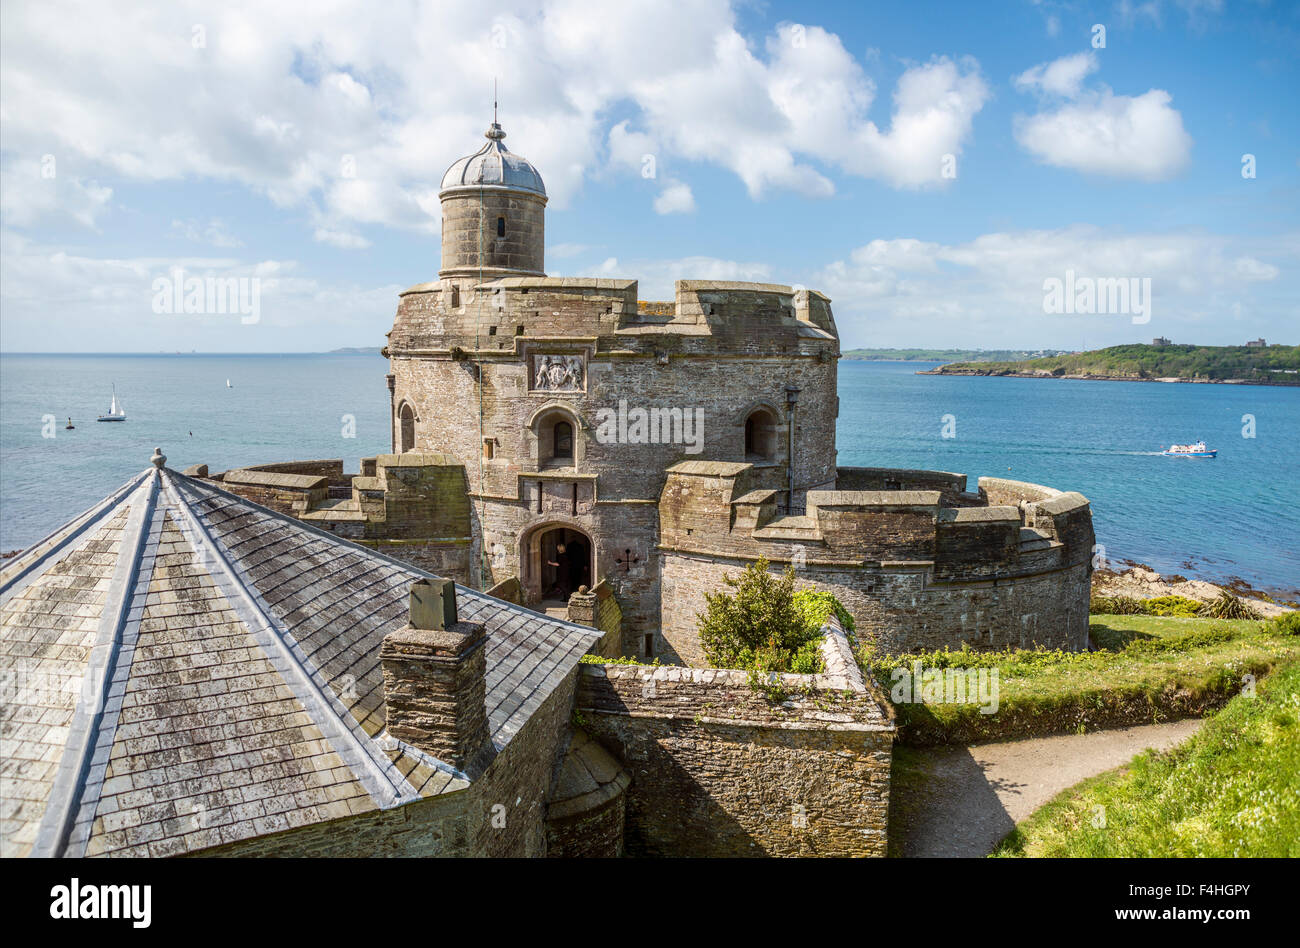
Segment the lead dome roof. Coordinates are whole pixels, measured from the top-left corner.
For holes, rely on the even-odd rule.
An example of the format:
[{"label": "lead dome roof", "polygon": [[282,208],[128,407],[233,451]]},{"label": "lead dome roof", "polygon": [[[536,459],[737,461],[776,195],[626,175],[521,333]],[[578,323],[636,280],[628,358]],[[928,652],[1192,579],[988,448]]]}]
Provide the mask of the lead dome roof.
[{"label": "lead dome roof", "polygon": [[533,164],[526,159],[509,151],[503,143],[506,133],[495,120],[484,134],[488,141],[478,152],[455,161],[443,176],[440,192],[461,188],[498,187],[527,191],[545,196],[546,192],[542,177]]}]

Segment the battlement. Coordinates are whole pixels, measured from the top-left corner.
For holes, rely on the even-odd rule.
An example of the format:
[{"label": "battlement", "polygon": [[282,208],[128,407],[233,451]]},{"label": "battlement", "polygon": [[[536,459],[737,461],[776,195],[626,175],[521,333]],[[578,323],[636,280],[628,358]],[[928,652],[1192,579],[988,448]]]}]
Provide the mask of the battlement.
[{"label": "battlement", "polygon": [[639,301],[636,280],[513,276],[481,281],[462,277],[415,285],[401,293],[395,325],[389,336],[390,352],[432,355],[455,348],[477,352],[518,355],[520,347],[533,338],[574,338],[595,340],[597,351],[632,351],[661,345],[678,352],[801,348],[838,354],[838,338],[828,298],[821,293],[777,284],[689,280],[677,281],[674,302]]},{"label": "battlement", "polygon": [[[1081,494],[999,479],[981,479],[979,494],[965,491],[966,475],[943,472],[841,468],[839,483],[854,488],[808,491],[804,513],[792,515],[783,511],[780,492],[760,487],[753,465],[729,462],[690,461],[670,467],[660,503],[660,547],[666,550],[751,558],[762,555],[776,562],[797,560],[808,565],[876,567],[889,564],[926,564],[936,578],[1007,575],[1087,561],[1091,554],[1092,535],[1089,503]],[[890,489],[861,489],[868,484],[889,485]]]},{"label": "battlement", "polygon": [[704,661],[695,627],[710,593],[762,556],[778,570],[793,565],[799,585],[832,592],[856,619],[859,637],[885,652],[906,652],[925,648],[1086,647],[1093,534],[1089,502],[1082,495],[1004,479],[981,478],[978,492],[967,492],[965,474],[874,468],[840,468],[835,490],[808,490],[803,512],[785,510],[781,492],[759,484],[759,473],[750,464],[694,461],[669,467],[660,503],[660,551],[663,558],[661,634],[681,659],[695,664]]}]

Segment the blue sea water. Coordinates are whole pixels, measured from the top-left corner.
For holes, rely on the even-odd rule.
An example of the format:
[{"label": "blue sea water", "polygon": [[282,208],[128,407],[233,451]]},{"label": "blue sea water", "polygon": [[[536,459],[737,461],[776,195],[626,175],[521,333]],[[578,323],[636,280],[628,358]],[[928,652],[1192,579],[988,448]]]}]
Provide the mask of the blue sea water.
[{"label": "blue sea water", "polygon": [[[1006,476],[1079,491],[1091,500],[1097,534],[1111,561],[1133,559],[1162,571],[1219,580],[1239,577],[1261,588],[1293,593],[1300,588],[1300,513],[1290,484],[1300,469],[1300,388],[925,376],[915,373],[931,364],[845,361],[840,364],[839,464],[929,468],[980,475]],[[0,550],[25,547],[100,499],[146,465],[154,447],[161,446],[174,469],[205,462],[215,470],[274,460],[341,457],[353,472],[362,457],[389,450],[387,364],[379,355],[192,355],[66,356],[0,355]],[[1212,462],[1159,457],[1162,445],[1201,438],[1221,452]],[[97,423],[115,382],[129,419],[123,424]],[[1255,438],[1243,438],[1244,415],[1255,417]],[[946,414],[955,437],[943,438]],[[63,430],[69,415],[77,429]]]}]

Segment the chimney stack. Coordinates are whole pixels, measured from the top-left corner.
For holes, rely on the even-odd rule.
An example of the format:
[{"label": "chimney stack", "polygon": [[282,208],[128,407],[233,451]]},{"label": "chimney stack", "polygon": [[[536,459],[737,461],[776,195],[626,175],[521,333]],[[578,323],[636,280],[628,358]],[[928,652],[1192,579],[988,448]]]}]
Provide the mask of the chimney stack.
[{"label": "chimney stack", "polygon": [[384,637],[381,652],[388,733],[463,772],[491,744],[485,701],[485,628],[482,623],[458,621],[454,583],[450,580],[419,580],[410,587],[409,625]]}]

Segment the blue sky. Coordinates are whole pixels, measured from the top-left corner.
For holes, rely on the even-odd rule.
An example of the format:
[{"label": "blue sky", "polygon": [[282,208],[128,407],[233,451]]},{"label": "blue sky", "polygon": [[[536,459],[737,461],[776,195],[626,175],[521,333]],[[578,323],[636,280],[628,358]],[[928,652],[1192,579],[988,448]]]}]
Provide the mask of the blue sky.
[{"label": "blue sky", "polygon": [[[497,76],[508,147],[536,162],[548,184],[548,272],[639,278],[642,298],[671,299],[673,279],[707,277],[803,284],[830,294],[845,346],[1093,347],[1165,336],[1196,343],[1300,342],[1300,146],[1296,102],[1300,4],[1249,0],[986,4],[634,2],[599,12],[574,0],[538,4],[314,5],[311,17],[283,4],[180,4],[144,9],[9,2],[0,13],[0,349],[7,351],[304,351],[383,343],[400,289],[435,277],[439,262],[437,185],[448,163],[481,145]],[[179,267],[188,275],[258,280],[258,317],[157,312],[154,283]],[[1066,275],[1151,280],[1150,321],[1123,313],[1047,314],[1043,281]],[[1242,177],[1245,154],[1254,155],[1255,178]]]}]

